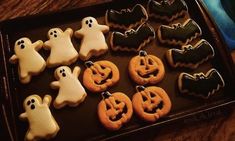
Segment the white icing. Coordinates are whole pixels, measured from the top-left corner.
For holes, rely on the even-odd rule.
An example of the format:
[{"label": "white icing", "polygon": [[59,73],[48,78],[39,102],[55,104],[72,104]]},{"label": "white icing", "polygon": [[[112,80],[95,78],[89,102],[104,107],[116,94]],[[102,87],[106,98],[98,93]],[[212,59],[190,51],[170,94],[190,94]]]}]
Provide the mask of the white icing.
[{"label": "white icing", "polygon": [[54,103],[55,108],[61,108],[65,106],[66,105],[72,106],[76,106],[83,102],[86,96],[87,95],[85,90],[78,79],[79,73],[80,73],[80,69],[77,65],[74,69],[72,74],[70,67],[65,66],[61,66],[55,70],[55,76],[58,81],[55,81],[51,83],[51,87],[55,89],[59,87],[59,91]]},{"label": "white icing", "polygon": [[54,67],[60,65],[69,65],[73,63],[77,60],[78,56],[78,53],[74,47],[72,43],[71,39],[73,32],[74,31],[70,28],[67,28],[64,33],[60,28],[53,28],[48,31],[48,36],[49,40],[44,43],[44,48],[46,49],[50,49],[50,55],[47,60],[47,63],[48,67]]},{"label": "white icing", "polygon": [[[25,113],[22,113],[20,116],[21,119],[27,119],[29,123],[29,128],[25,136],[27,140],[31,141],[36,140],[39,138],[47,138],[54,137],[57,133],[59,131],[59,127],[57,123],[51,113],[49,108],[51,100],[51,96],[47,95],[44,98],[42,102],[42,98],[37,95],[31,95],[26,98],[24,102]],[[34,109],[31,109],[31,106],[34,105]],[[27,103],[30,101],[30,104]],[[34,100],[34,102],[31,101]]]},{"label": "white icing", "polygon": [[46,65],[45,61],[38,52],[42,47],[43,46],[43,42],[40,40],[37,41],[33,43],[31,41],[29,38],[24,37],[19,39],[15,42],[15,44],[14,48],[15,54],[8,60],[12,63],[19,63],[18,74],[19,72],[19,78],[22,83],[29,83],[32,75],[36,75],[43,71],[44,70]]},{"label": "white icing", "polygon": [[81,59],[83,60],[87,60],[91,57],[94,56],[98,56],[104,53],[108,50],[108,46],[105,40],[104,34],[102,33],[105,33],[109,31],[109,27],[105,25],[99,25],[96,19],[92,17],[87,17],[82,20],[82,28],[79,30],[75,31],[75,37],[79,38],[83,38],[82,39],[81,45],[79,53]]}]

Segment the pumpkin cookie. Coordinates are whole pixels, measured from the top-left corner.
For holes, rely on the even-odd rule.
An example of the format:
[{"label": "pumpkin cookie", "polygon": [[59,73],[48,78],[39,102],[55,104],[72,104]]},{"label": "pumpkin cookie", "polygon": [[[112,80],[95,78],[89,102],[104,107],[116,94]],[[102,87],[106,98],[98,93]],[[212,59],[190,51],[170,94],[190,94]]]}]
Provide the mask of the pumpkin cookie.
[{"label": "pumpkin cookie", "polygon": [[170,112],[171,106],[171,102],[167,94],[162,88],[153,86],[147,87],[146,88],[143,86],[137,86],[136,89],[137,89],[137,93],[133,95],[132,101],[134,110],[137,115],[144,120],[150,122],[154,122],[158,120],[159,118],[163,117]]},{"label": "pumpkin cookie", "polygon": [[103,60],[104,61],[99,61],[92,63],[94,62],[89,61],[85,62],[85,66],[87,67],[84,72],[83,77],[83,83],[85,87],[89,90],[93,92],[101,92],[107,90],[107,88],[112,86],[116,84],[119,80],[119,71],[116,65],[109,61]]},{"label": "pumpkin cookie", "polygon": [[157,57],[153,55],[149,55],[144,51],[141,50],[137,56],[133,57],[129,63],[129,73],[133,81],[140,85],[151,84],[155,84],[159,82],[164,78],[165,72],[164,66],[161,60]]},{"label": "pumpkin cookie", "polygon": [[119,129],[131,119],[133,112],[132,105],[131,101],[128,96],[127,97],[124,93],[118,92],[114,92],[116,93],[111,94],[108,92],[103,92],[102,95],[103,98],[98,105],[98,116],[100,121],[104,126],[106,128],[110,130],[117,130]]}]

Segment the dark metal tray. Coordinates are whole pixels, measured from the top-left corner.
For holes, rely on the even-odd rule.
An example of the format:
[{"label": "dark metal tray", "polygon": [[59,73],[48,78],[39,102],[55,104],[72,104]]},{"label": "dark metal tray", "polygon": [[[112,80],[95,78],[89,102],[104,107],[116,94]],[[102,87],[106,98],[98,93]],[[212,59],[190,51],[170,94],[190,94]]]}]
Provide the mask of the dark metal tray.
[{"label": "dark metal tray", "polygon": [[[134,114],[130,122],[118,131],[112,132],[105,129],[98,120],[97,111],[97,104],[102,98],[100,94],[94,94],[88,91],[88,95],[84,103],[75,108],[66,107],[59,110],[54,109],[51,105],[52,112],[61,129],[53,140],[60,141],[71,140],[69,141],[82,140],[101,140],[117,138],[117,137],[152,127],[160,127],[163,125],[174,123],[181,119],[196,115],[206,111],[226,106],[235,102],[235,96],[230,92],[234,90],[234,70],[232,61],[226,46],[220,36],[216,27],[199,0],[186,0],[189,10],[189,14],[185,17],[179,19],[180,22],[190,17],[196,21],[201,27],[203,34],[201,38],[205,39],[211,43],[215,50],[216,54],[213,59],[201,65],[196,70],[176,69],[171,69],[166,62],[165,57],[165,53],[169,48],[163,46],[158,43],[157,39],[144,48],[149,54],[153,54],[162,59],[165,66],[166,72],[164,80],[156,85],[166,90],[172,102],[172,110],[167,116],[159,120],[155,123],[146,123],[142,121]],[[55,69],[47,69],[38,76],[34,76],[31,82],[25,85],[19,83],[17,71],[17,65],[11,65],[8,61],[13,52],[14,41],[23,36],[29,37],[33,41],[40,40],[47,41],[47,32],[50,28],[57,27],[64,29],[70,27],[74,30],[80,29],[80,20],[87,16],[92,16],[97,18],[100,24],[104,24],[104,17],[106,9],[119,9],[131,7],[137,3],[142,3],[145,7],[147,2],[131,1],[115,1],[92,6],[46,14],[26,17],[5,21],[0,24],[0,43],[1,48],[0,53],[0,89],[1,93],[0,98],[1,109],[0,120],[0,131],[2,128],[3,140],[19,141],[23,140],[28,127],[27,122],[21,122],[17,116],[24,111],[22,103],[27,96],[33,94],[38,94],[42,96],[49,94],[55,99],[57,92],[50,89],[49,85],[54,79],[53,73]],[[214,96],[207,100],[198,99],[193,97],[186,97],[181,95],[178,91],[176,85],[178,75],[183,71],[193,73],[201,71],[205,73],[212,67],[216,68],[224,78],[226,86]],[[93,61],[106,59],[115,63],[119,68],[121,77],[119,83],[115,86],[109,89],[110,93],[120,91],[126,94],[131,98],[135,91],[135,85],[130,79],[127,72],[127,68],[130,58],[138,54],[136,53],[128,53],[112,52],[110,49],[107,54],[91,59]],[[79,77],[82,83],[82,76],[84,68],[84,63],[80,60],[71,66],[72,69],[75,65],[81,66],[82,72]],[[72,37],[72,41],[78,51],[80,41]],[[151,20],[147,21],[157,30],[159,24]],[[43,49],[39,51],[46,60],[48,52]],[[108,42],[111,32],[106,36]]]}]

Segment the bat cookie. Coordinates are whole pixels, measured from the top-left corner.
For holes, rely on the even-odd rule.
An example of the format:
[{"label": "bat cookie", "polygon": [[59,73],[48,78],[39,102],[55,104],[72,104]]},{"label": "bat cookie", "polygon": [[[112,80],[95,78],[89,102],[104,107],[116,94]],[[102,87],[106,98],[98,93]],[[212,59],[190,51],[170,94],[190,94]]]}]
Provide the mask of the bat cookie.
[{"label": "bat cookie", "polygon": [[154,86],[145,87],[143,86],[137,86],[136,89],[137,89],[137,93],[134,94],[132,100],[133,108],[136,114],[142,119],[149,122],[154,122],[168,114],[170,112],[171,106],[172,105],[169,97],[167,93],[162,88]]},{"label": "bat cookie", "polygon": [[155,84],[161,81],[164,77],[165,73],[165,69],[162,60],[157,57],[153,55],[148,55],[145,51],[141,50],[138,55],[134,57],[130,60],[128,68],[131,79],[138,84],[142,85],[149,84]]},{"label": "bat cookie", "polygon": [[58,81],[54,81],[50,83],[51,88],[55,89],[59,89],[58,95],[57,96],[53,104],[54,104],[54,107],[58,109],[63,107],[66,105],[72,106],[73,107],[77,106],[82,102],[84,101],[87,95],[86,91],[85,90],[78,79],[81,69],[77,66],[73,69],[73,72],[70,71],[72,70],[68,67],[66,66],[62,66],[58,68],[57,68],[54,73],[55,77]]},{"label": "bat cookie", "polygon": [[174,24],[171,26],[165,25],[161,25],[158,30],[157,32],[158,36],[158,40],[163,44],[176,45],[185,45],[192,41],[192,40],[197,38],[198,37],[202,35],[202,33],[201,29],[197,23],[191,19],[187,19],[183,24],[179,23],[178,24]]},{"label": "bat cookie", "polygon": [[100,92],[104,91],[108,88],[116,84],[119,80],[120,76],[119,71],[116,65],[109,61],[103,60],[92,63],[94,62],[89,61],[85,62],[85,66],[87,67],[84,72],[83,77],[83,83],[85,87],[89,90],[93,92]]},{"label": "bat cookie", "polygon": [[43,46],[43,42],[40,40],[37,41],[33,43],[31,41],[29,38],[24,37],[19,39],[15,42],[14,49],[15,54],[11,56],[11,57],[9,60],[10,63],[18,63],[18,70],[19,78],[20,82],[25,84],[30,82],[33,75],[37,75],[43,71],[45,70],[46,64],[45,60],[43,58],[38,52]]},{"label": "bat cookie", "polygon": [[175,68],[178,67],[185,67],[193,69],[195,69],[201,64],[209,59],[214,57],[215,53],[213,48],[206,40],[202,39],[201,40],[194,45],[195,46],[190,45],[182,46],[182,49],[169,49],[166,54],[166,56],[167,60],[170,65],[171,66]]},{"label": "bat cookie", "polygon": [[69,65],[73,63],[77,60],[78,56],[78,54],[72,43],[71,38],[73,34],[73,30],[71,28],[67,28],[64,32],[59,28],[53,28],[48,31],[48,35],[49,40],[44,43],[44,49],[49,50],[50,50],[50,54],[47,60],[47,66],[50,67],[55,67],[61,65]]},{"label": "bat cookie", "polygon": [[143,23],[144,23],[148,20],[148,16],[147,12],[143,6],[139,4],[136,4],[131,10],[129,9],[123,9],[119,11],[116,11],[112,9],[106,11],[105,20],[107,25],[114,28],[117,28],[125,30],[131,29],[137,27]]},{"label": "bat cookie", "polygon": [[153,0],[149,0],[147,6],[147,10],[150,17],[153,17],[158,20],[162,20],[165,21],[170,22],[184,15],[188,12],[188,8],[184,0],[174,0],[171,4],[169,0],[161,0],[160,2]]},{"label": "bat cookie", "polygon": [[43,139],[49,139],[55,137],[60,129],[57,123],[52,115],[50,110],[49,107],[52,99],[51,96],[47,95],[44,96],[43,101],[40,96],[36,95],[30,95],[25,99],[23,104],[25,111],[24,113],[20,114],[19,118],[22,120],[27,120],[29,123],[29,128],[25,136],[25,141],[35,141]]},{"label": "bat cookie", "polygon": [[225,86],[225,85],[224,81],[222,77],[219,72],[215,69],[210,69],[206,74],[202,73],[196,73],[192,75],[191,75],[187,73],[182,73],[179,75],[178,82],[178,87],[180,92],[183,93],[196,96],[196,97],[200,97],[206,99],[210,97],[210,95],[214,94],[215,92],[221,90],[219,89]]},{"label": "bat cookie", "polygon": [[124,34],[120,32],[113,32],[111,35],[110,42],[112,50],[117,51],[117,50],[124,51],[138,51],[142,49],[147,44],[154,39],[155,39],[155,32],[153,28],[148,24],[144,24],[140,26],[136,29],[137,30],[131,29],[125,32],[125,34]]},{"label": "bat cookie", "polygon": [[107,92],[103,92],[102,95],[103,99],[99,102],[98,107],[98,116],[100,121],[106,129],[113,131],[118,130],[130,120],[132,116],[133,112],[132,103],[128,96],[121,92],[110,93],[106,91]]},{"label": "bat cookie", "polygon": [[94,17],[86,17],[84,18],[83,18],[81,23],[82,25],[81,29],[77,30],[74,35],[78,38],[82,38],[79,54],[80,59],[84,61],[89,59],[90,57],[94,56],[98,56],[108,51],[108,46],[105,40],[104,32],[105,33],[107,33],[109,31],[109,27],[105,25],[100,25]]}]

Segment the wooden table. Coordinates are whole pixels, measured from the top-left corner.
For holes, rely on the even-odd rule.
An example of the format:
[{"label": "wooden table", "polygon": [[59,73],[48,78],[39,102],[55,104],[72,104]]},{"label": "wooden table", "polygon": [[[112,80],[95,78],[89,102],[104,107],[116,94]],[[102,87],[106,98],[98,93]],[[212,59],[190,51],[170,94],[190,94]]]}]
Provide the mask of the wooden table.
[{"label": "wooden table", "polygon": [[[166,141],[235,141],[235,108],[232,108],[231,113],[225,111],[226,114],[221,110],[214,112],[209,113],[183,121],[175,127],[166,127],[155,129],[147,130],[140,134],[135,134],[128,137],[128,138],[124,137],[122,140],[143,140]],[[52,11],[56,11],[69,8],[81,7],[92,4],[101,2],[97,0],[62,0],[58,1],[52,0],[0,0],[0,21],[8,19],[12,19],[18,17],[37,14],[40,13],[44,13]],[[235,53],[232,53],[233,57],[235,61]],[[103,0],[104,2],[109,0]]]}]

